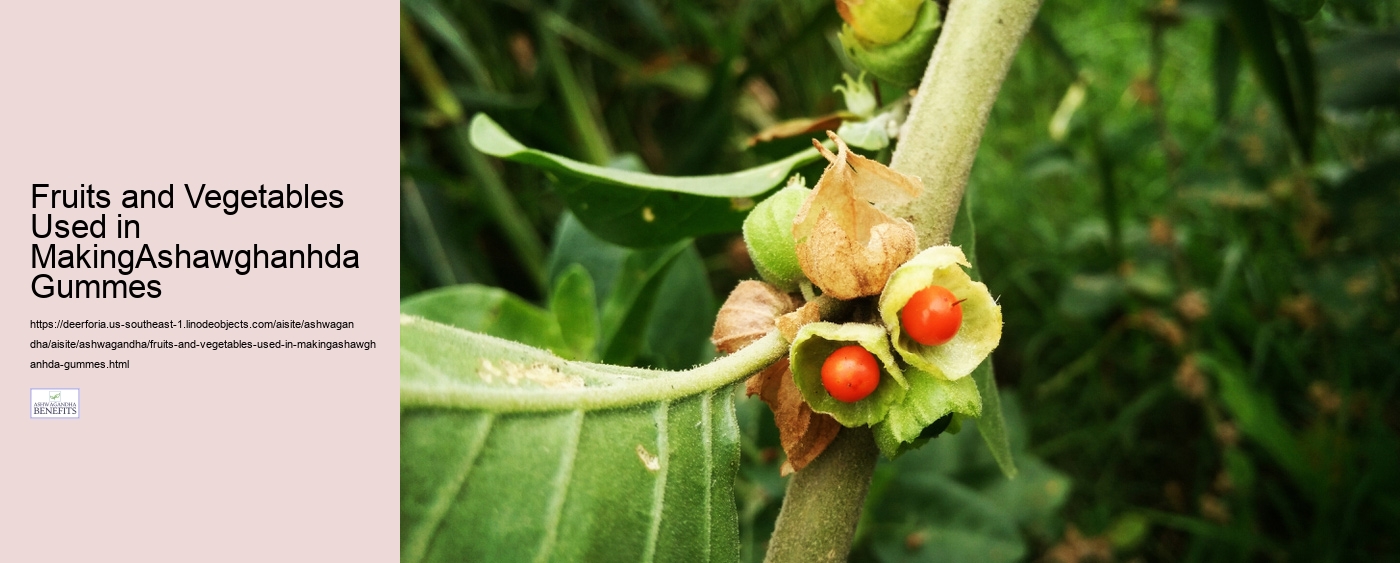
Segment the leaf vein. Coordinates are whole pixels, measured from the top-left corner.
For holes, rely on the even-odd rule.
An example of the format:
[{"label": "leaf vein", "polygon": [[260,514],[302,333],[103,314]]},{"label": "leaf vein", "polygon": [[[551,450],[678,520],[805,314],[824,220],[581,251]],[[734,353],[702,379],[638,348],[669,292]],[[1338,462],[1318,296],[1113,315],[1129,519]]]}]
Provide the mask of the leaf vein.
[{"label": "leaf vein", "polygon": [[648,533],[648,538],[642,560],[648,563],[654,562],[660,533],[669,461],[668,416],[670,403],[666,401],[661,401],[654,412],[654,416],[657,427],[657,443],[659,467],[656,476],[653,492],[653,502],[651,510],[651,522]]},{"label": "leaf vein", "polygon": [[558,527],[562,516],[563,506],[567,498],[569,486],[576,463],[579,442],[585,414],[583,410],[575,410],[571,413],[573,420],[573,430],[565,447],[553,484],[553,491],[546,517],[546,533],[542,541],[541,548],[535,560],[537,562],[547,561],[552,553],[558,534]]},{"label": "leaf vein", "polygon": [[702,436],[704,467],[704,484],[705,490],[703,504],[703,533],[701,537],[701,544],[705,561],[710,561],[712,557],[711,553],[712,529],[713,463],[713,455],[712,419],[711,414],[713,390],[704,392],[701,399]]},{"label": "leaf vein", "polygon": [[426,556],[433,542],[439,534],[448,512],[456,498],[460,495],[493,427],[495,415],[486,412],[478,425],[479,429],[473,442],[469,445],[457,470],[438,490],[433,502],[421,524],[413,529],[413,536],[407,544],[405,551],[404,561],[421,562]]}]

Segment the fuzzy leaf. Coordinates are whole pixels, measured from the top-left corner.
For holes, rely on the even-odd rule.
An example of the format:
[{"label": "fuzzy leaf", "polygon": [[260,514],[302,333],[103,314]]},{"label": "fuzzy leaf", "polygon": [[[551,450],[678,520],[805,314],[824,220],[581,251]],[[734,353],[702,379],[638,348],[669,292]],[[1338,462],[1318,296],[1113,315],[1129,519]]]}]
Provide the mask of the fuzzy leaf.
[{"label": "fuzzy leaf", "polygon": [[404,316],[400,327],[401,451],[401,558],[404,562],[557,560],[576,561],[653,560],[737,561],[738,531],[734,486],[738,465],[738,434],[731,384],[779,358],[783,348],[776,335],[702,368],[685,372],[665,372],[567,361],[541,350],[418,318]]},{"label": "fuzzy leaf", "polygon": [[631,247],[652,247],[703,234],[734,231],[739,228],[754,199],[782,184],[793,169],[817,159],[816,149],[808,149],[769,164],[730,174],[687,177],[668,177],[592,165],[524,146],[483,113],[471,121],[471,142],[478,150],[490,155],[539,168],[547,174],[579,220],[598,236],[613,243]]},{"label": "fuzzy leaf", "polygon": [[437,322],[550,350],[563,356],[573,357],[574,349],[565,340],[555,315],[499,288],[470,284],[464,284],[439,288],[413,295],[401,301],[401,313],[423,317]]},{"label": "fuzzy leaf", "polygon": [[599,333],[599,324],[594,284],[586,269],[577,264],[572,264],[556,282],[550,296],[550,308],[556,319],[563,340],[571,352],[569,356],[576,359],[590,359],[593,355]]},{"label": "fuzzy leaf", "polygon": [[[1002,472],[1008,479],[1015,478],[1018,473],[1013,457],[1006,418],[1003,413],[1000,396],[995,380],[992,362],[990,356],[973,371],[972,378],[976,383],[982,399],[982,414],[975,425],[986,446]],[[980,271],[977,265],[977,246],[975,222],[972,212],[975,191],[967,191],[961,204],[957,222],[951,235],[951,241],[963,249],[974,265],[967,271],[974,281],[981,281]]]}]

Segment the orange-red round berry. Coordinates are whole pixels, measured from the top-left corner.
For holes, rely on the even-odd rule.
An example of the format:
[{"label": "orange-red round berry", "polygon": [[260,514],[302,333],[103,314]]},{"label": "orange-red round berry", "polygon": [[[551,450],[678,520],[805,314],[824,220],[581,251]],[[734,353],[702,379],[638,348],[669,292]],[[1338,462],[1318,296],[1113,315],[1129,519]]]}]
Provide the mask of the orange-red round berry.
[{"label": "orange-red round berry", "polygon": [[825,360],[821,370],[823,385],[831,396],[842,402],[851,403],[861,400],[871,394],[879,384],[880,374],[878,363],[873,354],[859,345],[849,345],[838,349]]},{"label": "orange-red round berry", "polygon": [[934,285],[926,288],[914,294],[901,311],[901,324],[905,333],[921,344],[931,346],[944,344],[955,336],[962,322],[963,313],[960,301],[945,287]]}]

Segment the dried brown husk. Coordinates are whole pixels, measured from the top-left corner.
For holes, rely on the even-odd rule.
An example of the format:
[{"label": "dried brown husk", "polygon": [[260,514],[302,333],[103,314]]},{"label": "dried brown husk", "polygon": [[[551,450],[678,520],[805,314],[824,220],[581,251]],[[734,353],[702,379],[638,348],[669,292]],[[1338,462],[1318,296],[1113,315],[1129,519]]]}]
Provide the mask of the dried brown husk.
[{"label": "dried brown husk", "polygon": [[746,280],[740,282],[730,294],[718,313],[711,339],[718,350],[725,353],[733,353],[776,329],[775,320],[781,315],[794,311],[799,303],[795,298],[769,284],[754,280]]},{"label": "dried brown husk", "polygon": [[771,407],[780,436],[780,442],[788,458],[781,468],[781,474],[785,476],[803,468],[822,453],[841,429],[841,425],[829,415],[813,412],[794,383],[788,359],[783,358],[749,380],[747,384],[747,395],[757,395]]},{"label": "dried brown husk", "polygon": [[851,112],[843,110],[820,116],[797,118],[784,121],[766,127],[761,131],[749,137],[746,141],[746,146],[752,147],[761,142],[790,138],[839,127],[844,121],[859,121],[861,117]]},{"label": "dried brown husk", "polygon": [[913,226],[906,221],[892,217],[877,209],[873,203],[896,204],[917,196],[922,190],[921,179],[899,173],[877,162],[853,153],[839,137],[828,130],[838,149],[835,154],[817,144],[829,164],[794,220],[793,231],[799,263],[806,276],[828,296],[846,300],[880,293],[890,274],[918,251],[918,242]]},{"label": "dried brown husk", "polygon": [[776,321],[777,328],[785,341],[792,342],[795,338],[798,331],[804,325],[820,321],[820,311],[816,302],[809,302],[804,304],[795,311],[779,316]]}]

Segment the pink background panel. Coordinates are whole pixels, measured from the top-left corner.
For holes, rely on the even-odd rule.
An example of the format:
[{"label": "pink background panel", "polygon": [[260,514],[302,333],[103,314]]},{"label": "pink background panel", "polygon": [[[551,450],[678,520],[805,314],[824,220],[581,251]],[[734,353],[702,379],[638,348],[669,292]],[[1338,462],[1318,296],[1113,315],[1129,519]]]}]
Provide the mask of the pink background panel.
[{"label": "pink background panel", "polygon": [[[204,2],[135,0],[128,2],[7,2],[0,6],[0,207],[0,461],[0,561],[392,561],[398,558],[398,159],[398,3],[284,1]],[[108,238],[95,241],[103,248],[175,247],[260,248],[351,247],[360,252],[359,270],[256,270],[242,277],[229,270],[140,270],[128,277],[109,270],[53,270],[55,278],[161,279],[163,294],[159,299],[41,299],[31,296],[30,184],[38,182],[68,189],[87,182],[110,191],[114,206],[104,210],[58,210],[57,218],[82,219],[108,214]],[[188,182],[226,190],[304,184],[345,193],[342,209],[246,209],[231,217],[210,209],[191,209],[178,187],[175,209],[125,210],[117,202],[123,189],[153,189]],[[375,351],[275,350],[35,350],[33,338],[213,340],[228,337],[254,340],[375,339]],[[314,319],[354,321],[353,330],[34,330],[29,320]],[[83,413],[80,420],[32,420],[26,415],[31,387],[81,388]],[[31,370],[31,360],[130,360],[130,370]],[[141,240],[114,239],[115,213],[141,221]]]}]

